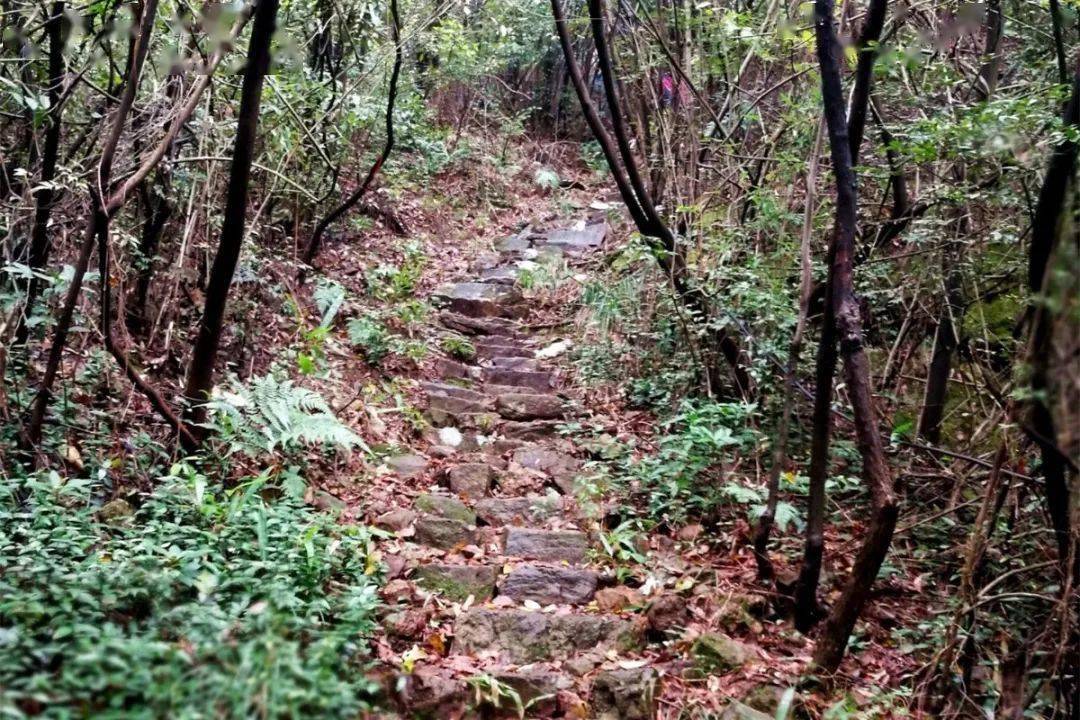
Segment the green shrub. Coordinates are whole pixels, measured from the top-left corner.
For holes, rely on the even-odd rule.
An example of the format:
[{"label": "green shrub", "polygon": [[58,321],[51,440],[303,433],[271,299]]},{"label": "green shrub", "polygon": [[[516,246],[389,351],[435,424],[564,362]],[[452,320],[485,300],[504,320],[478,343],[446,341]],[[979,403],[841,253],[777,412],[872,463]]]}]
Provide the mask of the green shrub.
[{"label": "green shrub", "polygon": [[261,497],[265,485],[257,478],[229,492],[211,491],[205,477],[186,466],[177,466],[158,489],[140,498],[136,509],[117,499],[99,508],[103,486],[90,480],[62,479],[54,473],[14,482],[0,501],[0,665],[0,716],[152,718],[269,717],[352,717],[364,709],[373,690],[361,672],[377,599],[368,533],[359,527],[343,527],[288,496],[269,503]]}]

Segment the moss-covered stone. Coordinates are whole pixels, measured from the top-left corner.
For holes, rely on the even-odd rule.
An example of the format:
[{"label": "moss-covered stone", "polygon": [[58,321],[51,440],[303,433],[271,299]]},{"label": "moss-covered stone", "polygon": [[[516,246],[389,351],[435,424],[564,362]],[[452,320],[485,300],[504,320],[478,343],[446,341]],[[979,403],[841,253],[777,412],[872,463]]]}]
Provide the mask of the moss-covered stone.
[{"label": "moss-covered stone", "polygon": [[417,568],[415,578],[418,585],[448,599],[461,602],[472,596],[476,602],[484,602],[493,596],[497,575],[495,566],[431,564]]},{"label": "moss-covered stone", "polygon": [[463,503],[456,499],[440,495],[424,494],[417,498],[414,505],[419,511],[443,518],[454,520],[469,525],[476,525],[476,514]]},{"label": "moss-covered stone", "polygon": [[700,636],[693,644],[690,650],[695,669],[705,674],[726,673],[740,668],[752,659],[753,651],[749,646],[721,633],[711,633]]}]

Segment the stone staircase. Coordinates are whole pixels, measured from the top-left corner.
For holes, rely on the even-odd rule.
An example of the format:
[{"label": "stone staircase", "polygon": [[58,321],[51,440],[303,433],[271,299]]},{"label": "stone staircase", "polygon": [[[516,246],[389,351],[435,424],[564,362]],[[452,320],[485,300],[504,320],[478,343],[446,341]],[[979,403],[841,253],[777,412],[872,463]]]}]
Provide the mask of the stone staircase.
[{"label": "stone staircase", "polygon": [[573,262],[602,246],[607,225],[595,224],[582,228],[540,233],[525,232],[503,242],[498,256],[482,259],[473,279],[439,288],[433,298],[444,307],[438,318],[445,328],[468,336],[476,354],[469,363],[441,357],[436,366],[441,378],[421,385],[427,397],[426,414],[431,426],[429,454],[446,458],[438,489],[416,498],[410,511],[388,513],[375,521],[387,529],[415,528],[411,540],[433,550],[432,558],[406,570],[409,579],[421,589],[462,607],[454,623],[446,658],[429,658],[407,676],[395,675],[388,683],[403,715],[417,717],[515,717],[521,709],[505,698],[500,710],[490,698],[472,691],[468,679],[442,669],[439,663],[463,654],[477,658],[483,675],[518,694],[528,717],[566,716],[641,719],[654,717],[658,675],[647,666],[596,673],[589,683],[588,706],[569,688],[581,689],[580,676],[592,669],[601,657],[630,657],[645,644],[645,624],[613,612],[598,612],[588,605],[609,579],[589,565],[594,544],[575,508],[574,481],[582,461],[573,443],[557,434],[558,426],[574,416],[574,406],[560,390],[562,374],[547,348],[551,340],[529,331],[526,321],[530,308],[515,284],[520,267],[541,254],[555,253]]}]

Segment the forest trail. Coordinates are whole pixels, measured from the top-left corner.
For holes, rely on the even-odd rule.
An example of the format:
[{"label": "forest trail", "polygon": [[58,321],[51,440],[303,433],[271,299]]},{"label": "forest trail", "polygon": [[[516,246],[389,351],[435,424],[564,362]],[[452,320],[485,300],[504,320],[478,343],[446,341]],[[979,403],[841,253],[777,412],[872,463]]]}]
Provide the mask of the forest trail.
[{"label": "forest trail", "polygon": [[[723,590],[713,567],[686,561],[696,536],[693,527],[680,544],[662,536],[628,538],[648,560],[645,585],[633,588],[604,565],[599,523],[578,505],[576,477],[591,451],[559,431],[587,410],[575,401],[575,380],[563,358],[574,339],[558,332],[572,325],[573,304],[562,306],[563,322],[533,324],[533,308],[517,287],[518,276],[543,255],[560,255],[581,280],[609,236],[604,219],[545,232],[524,231],[499,243],[499,251],[474,262],[471,276],[435,290],[441,326],[468,337],[476,354],[466,363],[446,357],[436,360],[439,377],[423,383],[430,429],[420,447],[386,461],[400,479],[428,481],[430,489],[370,518],[375,525],[394,535],[381,546],[391,577],[382,594],[388,607],[376,645],[387,666],[380,682],[406,717],[588,717],[632,720],[656,717],[665,684],[699,681],[702,691],[714,687],[715,675],[737,670],[758,658],[757,648],[720,631],[685,640],[694,596],[721,600],[711,611],[732,636],[761,625],[751,614],[764,609],[764,599]],[[760,686],[748,701],[769,715],[734,701],[722,717],[771,717],[784,689]]]}]

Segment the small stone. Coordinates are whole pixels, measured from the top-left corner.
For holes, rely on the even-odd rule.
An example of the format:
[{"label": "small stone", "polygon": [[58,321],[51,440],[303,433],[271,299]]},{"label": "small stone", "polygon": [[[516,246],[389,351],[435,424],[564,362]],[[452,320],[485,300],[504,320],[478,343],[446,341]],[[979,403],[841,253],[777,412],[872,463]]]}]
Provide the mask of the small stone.
[{"label": "small stone", "polygon": [[448,472],[448,479],[451,490],[460,495],[464,495],[471,498],[480,498],[487,495],[494,478],[494,471],[490,466],[482,463],[464,463],[451,468]]},{"label": "small stone", "polygon": [[410,479],[419,476],[427,469],[428,463],[424,457],[416,454],[405,454],[386,458],[385,463],[403,479]]},{"label": "small stone", "polygon": [[312,506],[324,512],[334,512],[339,513],[345,510],[347,506],[345,502],[336,496],[324,490],[313,490],[309,501]]},{"label": "small stone", "polygon": [[374,521],[374,525],[379,528],[394,532],[398,532],[413,524],[417,516],[416,512],[403,508],[399,508],[380,515]]},{"label": "small stone", "polygon": [[391,604],[413,600],[414,594],[412,583],[404,579],[399,578],[388,581],[380,591],[380,595],[386,603]]},{"label": "small stone", "polygon": [[427,626],[429,617],[427,608],[410,608],[405,610],[387,615],[383,622],[389,634],[400,638],[412,640],[422,637]]},{"label": "small stone", "polygon": [[463,503],[456,499],[440,495],[424,494],[416,498],[414,505],[419,511],[441,517],[455,520],[467,525],[476,525],[476,514]]},{"label": "small stone", "polygon": [[657,598],[650,603],[646,614],[650,629],[659,633],[664,633],[684,627],[690,619],[690,615],[686,600],[674,594],[665,594]]},{"label": "small stone", "polygon": [[623,669],[607,671],[598,674],[592,684],[592,706],[598,720],[652,720],[656,715],[660,681],[656,671],[648,667],[634,669]]},{"label": "small stone", "polygon": [[439,549],[451,550],[465,546],[475,544],[475,532],[470,526],[457,520],[442,517],[424,516],[417,521],[415,526],[416,532],[415,538],[417,542]]},{"label": "small stone", "polygon": [[497,567],[481,565],[463,565],[431,564],[418,567],[415,573],[417,584],[431,592],[435,592],[451,600],[462,602],[472,595],[475,602],[484,602],[493,596],[497,577]]},{"label": "small stone", "polygon": [[641,603],[642,599],[640,594],[627,586],[617,586],[609,588],[605,588],[597,592],[595,597],[598,609],[605,612],[618,612]]},{"label": "small stone", "polygon": [[406,567],[406,559],[400,555],[394,554],[387,554],[383,556],[382,561],[386,568],[386,577],[389,579],[399,578],[404,572]]},{"label": "small stone", "polygon": [[443,427],[438,430],[438,437],[440,442],[444,445],[456,449],[461,445],[464,439],[462,433],[455,427]]},{"label": "small stone", "polygon": [[700,536],[704,529],[702,525],[698,524],[692,524],[683,527],[677,532],[676,537],[678,540],[686,542],[693,542]]},{"label": "small stone", "polygon": [[751,660],[754,656],[753,648],[741,642],[721,633],[708,633],[699,637],[693,644],[690,651],[696,669],[707,674],[722,674],[741,668]]},{"label": "small stone", "polygon": [[504,554],[529,559],[547,561],[561,561],[577,563],[585,560],[588,544],[584,533],[573,531],[549,531],[520,528],[508,528],[504,545]]},{"label": "small stone", "polygon": [[595,572],[580,569],[531,565],[525,565],[515,569],[499,583],[499,592],[520,602],[531,600],[542,605],[557,604],[583,604],[589,602],[596,591],[598,579]]},{"label": "small stone", "polygon": [[[763,684],[754,687],[742,696],[742,703],[759,712],[775,717],[778,709],[791,688],[785,688],[777,685]],[[796,717],[803,715],[800,710],[805,710],[802,704],[802,700],[797,693],[792,692],[787,716]]]}]

